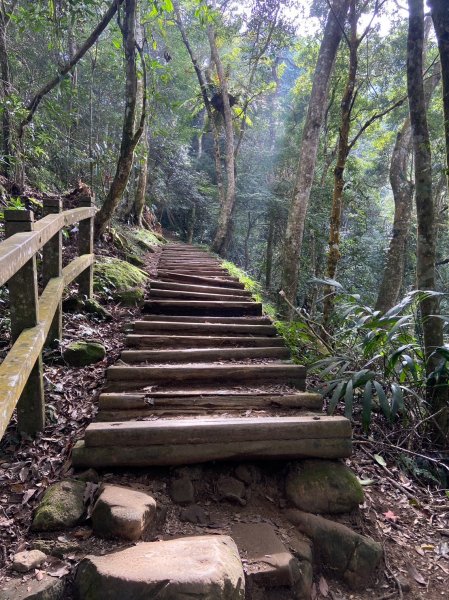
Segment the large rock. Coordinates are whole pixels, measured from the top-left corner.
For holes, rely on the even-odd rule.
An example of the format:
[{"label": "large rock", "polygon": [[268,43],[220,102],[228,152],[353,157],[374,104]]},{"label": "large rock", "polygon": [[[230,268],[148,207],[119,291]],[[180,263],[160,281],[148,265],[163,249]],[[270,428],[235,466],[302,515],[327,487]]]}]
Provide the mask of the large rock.
[{"label": "large rock", "polygon": [[106,538],[117,537],[133,541],[138,540],[153,521],[156,511],[156,501],[150,495],[143,492],[118,486],[106,485],[95,504],[92,514],[93,529],[96,534]]},{"label": "large rock", "polygon": [[303,533],[312,539],[314,550],[314,557],[323,567],[340,575],[354,589],[367,587],[374,576],[383,554],[382,546],[370,538],[357,533],[342,524],[331,521],[322,517],[313,515],[297,510],[288,510],[287,516],[299,529]]},{"label": "large rock", "polygon": [[291,466],[286,481],[286,494],[289,500],[298,508],[307,512],[332,514],[349,512],[355,508],[364,501],[363,490],[355,475],[342,463],[335,461],[312,459],[299,462]]},{"label": "large rock", "polygon": [[84,511],[84,493],[86,486],[85,482],[72,480],[65,480],[57,483],[49,487],[46,491],[43,498],[36,511],[31,528],[38,531],[52,531],[74,526],[79,522],[83,515]]},{"label": "large rock", "polygon": [[119,552],[102,556],[88,556],[79,565],[75,579],[75,584],[79,600],[135,600],[139,598],[157,598],[157,600],[177,600],[191,598],[197,600],[243,600],[245,596],[244,573],[236,546],[229,536],[210,536],[188,537],[159,542],[143,543]]},{"label": "large rock", "polygon": [[273,527],[266,523],[238,523],[232,527],[231,535],[236,543],[245,565],[245,574],[252,585],[269,588],[278,587],[286,587],[291,588],[291,593],[296,600],[309,600],[311,592],[313,575],[312,567],[309,560],[298,560],[284,545],[277,535]]},{"label": "large rock", "polygon": [[25,581],[18,579],[13,580],[0,584],[0,600],[61,600],[65,597],[64,590],[65,584],[63,579],[56,578],[46,575],[39,581],[35,579]]},{"label": "large rock", "polygon": [[104,345],[98,342],[86,341],[74,341],[63,351],[63,358],[68,365],[76,367],[82,367],[99,362],[105,358],[106,352]]},{"label": "large rock", "polygon": [[174,479],[171,481],[169,490],[171,499],[177,504],[186,505],[195,502],[195,491],[194,486],[190,478],[186,476],[181,476],[181,477]]}]

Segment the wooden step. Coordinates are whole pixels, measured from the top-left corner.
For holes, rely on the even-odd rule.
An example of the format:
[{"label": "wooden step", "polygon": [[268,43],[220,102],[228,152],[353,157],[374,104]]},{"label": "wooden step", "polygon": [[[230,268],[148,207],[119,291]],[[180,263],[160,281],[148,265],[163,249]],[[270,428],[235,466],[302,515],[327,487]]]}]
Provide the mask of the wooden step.
[{"label": "wooden step", "polygon": [[222,287],[229,287],[233,288],[244,289],[244,284],[238,281],[234,278],[229,277],[225,279],[218,277],[210,277],[186,275],[179,273],[175,273],[168,271],[158,271],[158,281],[171,281],[180,283],[180,282],[197,285],[207,285]]},{"label": "wooden step", "polygon": [[[269,325],[273,323],[268,316],[254,317],[220,317],[202,316],[198,317],[192,316],[184,316],[168,315],[163,317],[163,320],[167,322],[179,322],[202,323],[224,323],[242,324]],[[161,315],[143,315],[141,320],[150,321],[161,321]]]},{"label": "wooden step", "polygon": [[179,383],[192,385],[199,382],[204,383],[246,385],[254,381],[259,385],[271,383],[290,385],[301,391],[305,391],[305,382],[306,370],[303,366],[281,363],[234,365],[222,365],[203,363],[188,365],[164,366],[112,366],[107,369],[107,377],[108,391],[136,390],[151,384],[163,384],[167,387],[179,385]]},{"label": "wooden step", "polygon": [[170,409],[186,410],[198,408],[203,409],[245,409],[252,408],[256,409],[267,408],[294,408],[298,409],[305,408],[312,410],[321,410],[323,403],[322,395],[314,393],[300,392],[292,394],[281,395],[277,394],[249,393],[238,392],[217,394],[214,390],[201,390],[201,395],[196,391],[181,390],[176,393],[163,392],[135,393],[102,393],[99,398],[99,411],[160,410]]},{"label": "wooden step", "polygon": [[243,316],[247,315],[262,316],[262,304],[254,302],[227,302],[200,300],[196,301],[190,300],[152,300],[145,302],[144,308],[145,312],[163,315],[167,314],[187,316],[212,316],[216,315],[229,316]]},{"label": "wooden step", "polygon": [[262,336],[256,337],[246,336],[218,336],[172,335],[152,335],[130,334],[125,337],[125,343],[128,347],[149,349],[158,347],[167,348],[204,348],[212,346],[229,347],[265,347],[270,346],[283,347],[284,343],[282,338],[276,336],[268,337]]},{"label": "wooden step", "polygon": [[102,467],[121,466],[136,467],[189,464],[214,460],[247,459],[289,459],[309,457],[330,458],[347,458],[352,450],[350,422],[343,417],[324,417],[283,417],[239,418],[159,419],[155,421],[138,421],[105,423],[99,422],[93,423],[86,429],[84,442],[78,442],[73,450],[72,460],[75,467]]},{"label": "wooden step", "polygon": [[202,335],[209,333],[218,336],[228,335],[239,336],[245,335],[260,336],[275,336],[277,332],[276,328],[272,325],[263,325],[224,323],[201,323],[179,322],[164,321],[162,316],[160,321],[134,321],[134,333],[143,332],[141,333],[169,332],[175,333],[179,335],[191,335],[195,334]]},{"label": "wooden step", "polygon": [[244,290],[236,289],[231,292],[224,292],[223,287],[213,286],[206,286],[187,284],[168,282],[157,280],[150,280],[150,287],[151,291],[156,289],[161,290],[172,290],[190,292],[194,292],[220,295],[224,293],[241,296],[250,297],[251,295],[250,291]]},{"label": "wooden step", "polygon": [[237,302],[242,301],[242,296],[225,294],[223,293],[219,295],[206,293],[177,290],[166,290],[154,288],[151,288],[150,295],[151,298],[173,299],[196,300],[208,300],[217,301],[218,297],[220,302]]},{"label": "wooden step", "polygon": [[226,360],[261,359],[286,359],[290,358],[290,351],[285,347],[238,348],[198,348],[163,350],[126,350],[121,353],[121,359],[128,364],[134,363],[153,362],[161,363],[166,362],[196,362],[200,361],[211,362]]}]

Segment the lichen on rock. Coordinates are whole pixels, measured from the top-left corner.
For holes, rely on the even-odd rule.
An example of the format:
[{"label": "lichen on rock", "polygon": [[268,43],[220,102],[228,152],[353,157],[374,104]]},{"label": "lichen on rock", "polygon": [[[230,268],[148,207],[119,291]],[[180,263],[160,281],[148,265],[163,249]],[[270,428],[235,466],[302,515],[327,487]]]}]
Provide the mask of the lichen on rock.
[{"label": "lichen on rock", "polygon": [[63,354],[63,358],[68,365],[76,367],[82,367],[99,362],[105,358],[106,352],[104,345],[98,342],[80,340],[70,343],[64,351]]},{"label": "lichen on rock", "polygon": [[52,485],[47,489],[41,502],[37,508],[32,525],[32,529],[38,531],[53,531],[75,526],[81,519],[84,513],[84,494],[86,485],[84,482],[72,480],[65,480]]}]

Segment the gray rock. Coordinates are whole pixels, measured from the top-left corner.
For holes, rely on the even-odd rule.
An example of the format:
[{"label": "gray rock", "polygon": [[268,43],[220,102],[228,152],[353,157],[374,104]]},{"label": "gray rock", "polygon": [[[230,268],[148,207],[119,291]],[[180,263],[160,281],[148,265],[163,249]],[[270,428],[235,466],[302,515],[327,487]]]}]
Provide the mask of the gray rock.
[{"label": "gray rock", "polygon": [[43,580],[32,579],[24,582],[20,579],[12,580],[6,583],[0,585],[0,600],[63,600],[65,584],[63,579],[55,578],[44,574]]},{"label": "gray rock", "polygon": [[83,481],[67,480],[56,483],[47,489],[41,502],[37,508],[32,525],[32,529],[39,531],[52,531],[74,526],[79,522],[83,515],[84,511],[84,493],[86,485]]},{"label": "gray rock", "polygon": [[140,491],[113,485],[105,485],[93,508],[92,517],[93,530],[99,536],[108,538],[117,537],[133,541],[138,540],[153,521],[156,511],[156,501],[148,494]]},{"label": "gray rock", "polygon": [[235,470],[235,476],[241,481],[248,485],[250,485],[254,483],[258,483],[260,480],[260,473],[256,466],[249,464],[242,464],[237,466]]},{"label": "gray rock", "polygon": [[266,588],[287,587],[291,589],[291,593],[296,600],[309,600],[311,592],[313,574],[312,567],[309,561],[298,561],[284,545],[277,535],[273,527],[266,523],[238,523],[232,527],[231,535],[237,545],[241,557],[244,561],[247,580],[253,585],[262,586]]},{"label": "gray rock", "polygon": [[112,554],[101,556],[88,556],[79,565],[75,579],[75,586],[80,600],[135,600],[139,598],[156,598],[160,600],[179,600],[183,598],[195,598],[195,600],[244,600],[245,594],[244,573],[237,549],[233,541],[227,536],[211,536],[204,536],[178,538],[172,540],[138,544],[133,547]]},{"label": "gray rock", "polygon": [[368,586],[374,576],[383,555],[382,546],[370,538],[356,533],[344,525],[327,519],[297,510],[288,510],[287,516],[291,522],[295,524],[301,532],[312,539],[314,551],[314,559],[326,569],[342,576],[345,581],[354,589],[362,589]]},{"label": "gray rock", "polygon": [[193,524],[206,525],[209,523],[209,518],[207,514],[203,508],[195,504],[181,510],[180,517],[181,521],[193,523]]},{"label": "gray rock", "polygon": [[99,362],[105,358],[106,352],[104,345],[98,342],[92,342],[80,340],[80,341],[71,342],[63,352],[64,361],[70,366],[77,367],[82,367]]},{"label": "gray rock", "polygon": [[229,476],[220,476],[217,483],[217,491],[219,499],[223,499],[235,503],[237,503],[243,506],[247,504],[247,497],[245,485],[237,479]]},{"label": "gray rock", "polygon": [[355,475],[343,464],[337,461],[311,459],[298,462],[291,466],[286,481],[286,494],[289,500],[298,508],[307,512],[332,514],[349,512],[362,503],[364,499],[363,490]]},{"label": "gray rock", "polygon": [[195,492],[194,487],[192,482],[189,478],[184,476],[177,479],[173,479],[170,484],[170,496],[172,500],[176,503],[183,505],[188,504],[195,502]]},{"label": "gray rock", "polygon": [[47,556],[39,550],[35,549],[30,551],[23,551],[18,553],[14,555],[13,560],[12,568],[16,571],[21,573],[25,573],[40,566],[46,560]]},{"label": "gray rock", "polygon": [[37,549],[44,553],[61,559],[65,557],[66,555],[75,553],[79,551],[84,544],[81,540],[76,540],[37,539],[32,542],[33,549]]}]

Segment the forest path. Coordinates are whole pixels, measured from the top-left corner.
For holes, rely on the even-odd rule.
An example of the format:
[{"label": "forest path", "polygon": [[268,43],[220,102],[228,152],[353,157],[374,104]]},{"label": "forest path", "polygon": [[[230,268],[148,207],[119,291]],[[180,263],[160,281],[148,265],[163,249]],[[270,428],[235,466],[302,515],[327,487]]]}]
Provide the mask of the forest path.
[{"label": "forest path", "polygon": [[289,361],[289,352],[269,318],[263,315],[262,305],[254,301],[241,283],[227,272],[216,257],[201,249],[189,245],[169,244],[164,247],[159,263],[157,279],[151,281],[149,299],[145,304],[142,319],[134,322],[119,362],[107,370],[107,389],[100,397],[97,419],[86,429],[84,441],[78,443],[73,452],[73,464],[77,467],[133,467],[186,464],[216,460],[241,459],[280,459],[305,457],[342,458],[351,454],[351,425],[345,418],[322,416],[322,397],[305,391],[306,369]]}]

